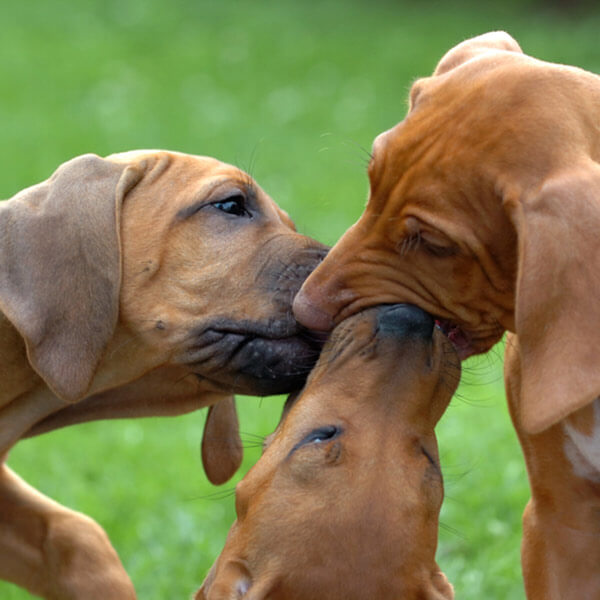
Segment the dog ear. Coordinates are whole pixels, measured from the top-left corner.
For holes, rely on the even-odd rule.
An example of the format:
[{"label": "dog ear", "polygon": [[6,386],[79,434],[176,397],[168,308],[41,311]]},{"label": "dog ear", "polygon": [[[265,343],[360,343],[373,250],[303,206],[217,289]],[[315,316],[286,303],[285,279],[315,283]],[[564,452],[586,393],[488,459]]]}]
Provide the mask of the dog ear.
[{"label": "dog ear", "polygon": [[94,155],[84,155],[63,164],[49,180],[24,190],[0,206],[0,309],[25,340],[30,364],[59,398],[71,402],[81,399],[88,389],[105,347],[116,326],[121,272],[119,242],[119,217],[121,201],[129,189],[139,181],[140,173],[126,165],[113,163]]},{"label": "dog ear", "polygon": [[526,199],[505,199],[505,206],[517,230],[519,257],[515,310],[515,328],[519,342],[522,378],[518,419],[526,432],[532,434],[541,432],[574,411],[592,402],[600,394],[600,358],[597,351],[600,346],[600,276],[597,265],[600,252],[600,167],[593,163],[570,169],[568,173],[546,182],[534,197]]},{"label": "dog ear", "polygon": [[239,426],[234,397],[230,396],[220,400],[209,407],[202,440],[202,459],[205,472],[210,482],[216,485],[224,484],[233,476],[240,466],[243,458],[243,450],[239,432]]},{"label": "dog ear", "polygon": [[438,64],[433,74],[434,76],[443,74],[463,64],[472,58],[483,53],[496,50],[502,50],[523,53],[517,42],[507,33],[500,31],[495,31],[478,36],[462,42],[447,52],[442,58]]}]

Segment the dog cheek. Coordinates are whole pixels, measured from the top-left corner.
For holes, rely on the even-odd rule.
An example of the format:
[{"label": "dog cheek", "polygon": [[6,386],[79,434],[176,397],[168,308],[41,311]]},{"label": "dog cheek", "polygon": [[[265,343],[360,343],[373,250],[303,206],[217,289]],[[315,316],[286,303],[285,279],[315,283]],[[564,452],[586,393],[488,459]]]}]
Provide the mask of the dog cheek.
[{"label": "dog cheek", "polygon": [[295,485],[305,489],[314,489],[323,482],[323,477],[327,477],[329,472],[329,467],[336,466],[342,462],[344,453],[342,443],[338,441],[334,441],[326,448],[320,448],[316,446],[312,448],[307,448],[303,451],[301,456],[295,456],[289,467],[289,474]]}]

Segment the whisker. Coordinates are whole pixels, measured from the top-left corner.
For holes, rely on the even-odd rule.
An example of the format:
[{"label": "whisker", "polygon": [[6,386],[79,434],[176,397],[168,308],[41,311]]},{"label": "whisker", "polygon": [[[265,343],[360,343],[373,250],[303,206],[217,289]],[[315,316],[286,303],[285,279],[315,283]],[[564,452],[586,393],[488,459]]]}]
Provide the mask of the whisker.
[{"label": "whisker", "polygon": [[235,494],[235,487],[217,491],[209,494],[197,496],[190,497],[185,500],[188,502],[202,500],[206,500],[219,501],[230,497]]},{"label": "whisker", "polygon": [[439,523],[439,528],[463,540],[467,540],[468,538],[466,535],[457,529],[441,521]]},{"label": "whisker", "polygon": [[264,440],[266,436],[264,435],[256,434],[251,432],[241,431],[240,432],[240,436],[246,436],[252,438],[256,440],[264,441]]},{"label": "whisker", "polygon": [[368,150],[361,144],[355,140],[349,138],[342,140],[342,144],[347,147],[351,147],[354,149],[358,149],[360,152],[361,161],[366,167],[373,158],[372,153]]},{"label": "whisker", "polygon": [[263,443],[257,441],[255,442],[246,442],[242,443],[242,448],[245,450],[253,450],[258,448],[261,449],[263,448]]}]

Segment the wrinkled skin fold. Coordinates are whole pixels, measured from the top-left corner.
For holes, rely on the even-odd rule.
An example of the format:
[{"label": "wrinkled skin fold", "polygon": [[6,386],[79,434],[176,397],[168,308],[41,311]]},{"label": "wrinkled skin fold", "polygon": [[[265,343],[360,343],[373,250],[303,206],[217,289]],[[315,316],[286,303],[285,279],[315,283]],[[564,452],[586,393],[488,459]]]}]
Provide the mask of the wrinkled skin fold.
[{"label": "wrinkled skin fold", "polygon": [[600,510],[600,316],[599,302],[600,212],[600,76],[575,67],[545,62],[524,54],[516,41],[504,32],[493,32],[460,43],[443,55],[432,76],[418,80],[411,88],[409,110],[404,120],[375,139],[369,171],[370,191],[367,207],[357,223],[346,232],[320,267],[308,279],[294,302],[296,316],[304,325],[326,330],[361,308],[382,302],[412,302],[436,316],[462,358],[489,350],[506,330],[505,380],[510,410],[527,465],[532,494],[523,519],[522,561],[527,597],[531,600],[571,600],[600,597],[600,553],[598,517]]}]

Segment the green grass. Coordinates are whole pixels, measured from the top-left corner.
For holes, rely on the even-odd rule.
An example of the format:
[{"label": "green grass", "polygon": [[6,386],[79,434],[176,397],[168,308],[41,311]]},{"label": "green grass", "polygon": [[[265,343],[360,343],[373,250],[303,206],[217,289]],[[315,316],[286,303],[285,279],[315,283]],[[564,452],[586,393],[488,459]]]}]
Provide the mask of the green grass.
[{"label": "green grass", "polygon": [[[101,1],[35,0],[9,3],[3,8],[0,41],[0,120],[3,134],[0,146],[0,198],[46,178],[61,161],[85,152],[104,154],[135,148],[158,147],[214,156],[246,168],[293,217],[302,231],[331,244],[361,213],[366,195],[365,156],[375,135],[403,118],[410,81],[431,72],[440,55],[459,40],[492,29],[508,29],[527,52],[548,60],[574,64],[599,72],[598,37],[600,14],[559,15],[541,4],[511,2],[488,6],[467,3],[369,1],[277,1],[107,0]],[[93,423],[19,443],[9,462],[28,481],[60,502],[93,516],[105,527],[134,581],[141,599],[187,598],[200,582],[221,547],[234,516],[232,496],[217,495],[202,473],[199,448],[204,412],[173,419]],[[461,389],[438,427],[446,485],[438,559],[462,599],[522,599],[519,562],[520,516],[527,498],[527,484],[519,449],[507,415],[498,353],[468,361]],[[253,436],[269,433],[278,419],[281,400],[241,398],[238,403],[248,448],[242,474],[259,457]],[[30,597],[9,584],[0,584],[0,598],[14,600]]]}]

